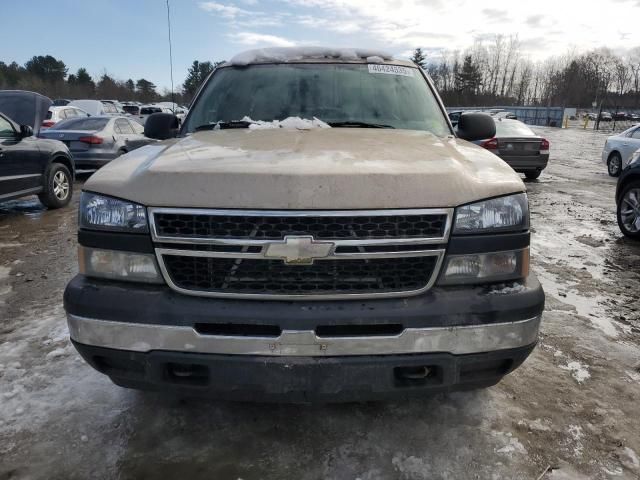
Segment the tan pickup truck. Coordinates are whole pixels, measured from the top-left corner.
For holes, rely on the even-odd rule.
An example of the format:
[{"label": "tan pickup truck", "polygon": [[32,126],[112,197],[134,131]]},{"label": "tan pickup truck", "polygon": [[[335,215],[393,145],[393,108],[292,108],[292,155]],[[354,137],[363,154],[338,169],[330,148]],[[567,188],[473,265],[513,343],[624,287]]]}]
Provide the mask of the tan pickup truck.
[{"label": "tan pickup truck", "polygon": [[517,174],[498,157],[468,141],[493,137],[495,122],[484,114],[464,114],[454,131],[429,77],[413,64],[375,51],[306,49],[261,49],[241,54],[216,69],[200,89],[181,128],[173,114],[158,113],[148,117],[145,134],[162,141],[122,156],[97,172],[84,185],[80,206],[79,245],[80,273],[67,285],[65,301],[71,339],[84,359],[119,385],[139,389],[171,390],[238,400],[301,402],[385,399],[493,385],[523,362],[535,346],[544,302],[543,290],[529,268],[529,213],[525,186]]}]

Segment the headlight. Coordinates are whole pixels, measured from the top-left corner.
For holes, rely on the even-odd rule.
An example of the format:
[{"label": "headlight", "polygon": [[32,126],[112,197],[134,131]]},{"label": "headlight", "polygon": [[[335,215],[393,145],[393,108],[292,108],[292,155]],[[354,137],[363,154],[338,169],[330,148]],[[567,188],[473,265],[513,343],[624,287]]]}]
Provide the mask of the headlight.
[{"label": "headlight", "polygon": [[525,193],[520,193],[479,202],[459,207],[456,210],[453,234],[468,234],[489,233],[509,231],[521,231],[529,229],[529,214],[527,197]]},{"label": "headlight", "polygon": [[490,283],[521,279],[527,277],[529,273],[529,248],[520,250],[477,254],[453,255],[449,256],[439,282],[444,285]]},{"label": "headlight", "polygon": [[154,255],[119,251],[89,248],[80,246],[79,249],[79,272],[85,276],[117,280],[150,283],[163,283],[163,280],[159,272]]},{"label": "headlight", "polygon": [[94,229],[125,232],[144,233],[148,232],[148,225],[145,207],[131,202],[87,192],[83,192],[81,196],[79,216],[79,225],[81,229]]},{"label": "headlight", "polygon": [[636,151],[635,151],[631,158],[629,164],[627,165],[632,165],[637,162],[640,158],[640,149]]}]

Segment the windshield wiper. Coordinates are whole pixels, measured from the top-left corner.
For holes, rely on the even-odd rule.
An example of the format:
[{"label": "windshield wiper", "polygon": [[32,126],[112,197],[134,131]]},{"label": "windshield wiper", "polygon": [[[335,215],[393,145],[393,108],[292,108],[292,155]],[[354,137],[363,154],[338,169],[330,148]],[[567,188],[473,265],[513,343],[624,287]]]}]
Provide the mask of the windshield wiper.
[{"label": "windshield wiper", "polygon": [[196,131],[212,130],[217,128],[222,129],[235,129],[248,128],[253,122],[246,121],[242,120],[235,120],[233,121],[220,121],[215,123],[205,124],[196,127],[195,130]]},{"label": "windshield wiper", "polygon": [[389,128],[391,129],[396,128],[390,125],[383,124],[371,123],[359,121],[341,121],[337,122],[327,122],[332,127],[342,127],[365,128]]}]

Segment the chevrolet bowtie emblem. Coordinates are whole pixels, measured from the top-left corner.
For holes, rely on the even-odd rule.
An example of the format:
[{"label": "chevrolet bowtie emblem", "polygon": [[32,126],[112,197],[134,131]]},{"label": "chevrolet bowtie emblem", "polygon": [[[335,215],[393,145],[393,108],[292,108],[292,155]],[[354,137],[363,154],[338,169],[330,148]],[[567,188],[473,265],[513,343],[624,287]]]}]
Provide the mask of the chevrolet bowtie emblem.
[{"label": "chevrolet bowtie emblem", "polygon": [[268,245],[264,254],[265,258],[278,258],[284,260],[285,264],[312,265],[315,259],[324,258],[331,254],[335,246],[334,242],[327,242],[315,241],[312,236],[286,236],[282,242],[272,243]]}]

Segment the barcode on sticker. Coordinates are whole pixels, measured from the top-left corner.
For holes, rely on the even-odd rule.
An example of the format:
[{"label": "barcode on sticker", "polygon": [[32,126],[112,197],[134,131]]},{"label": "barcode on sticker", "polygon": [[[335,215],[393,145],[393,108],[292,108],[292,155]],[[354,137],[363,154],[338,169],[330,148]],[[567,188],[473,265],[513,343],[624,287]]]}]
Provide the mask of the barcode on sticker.
[{"label": "barcode on sticker", "polygon": [[368,64],[369,73],[375,73],[396,75],[409,76],[413,76],[414,72],[412,68],[403,67],[403,66],[380,64]]}]

